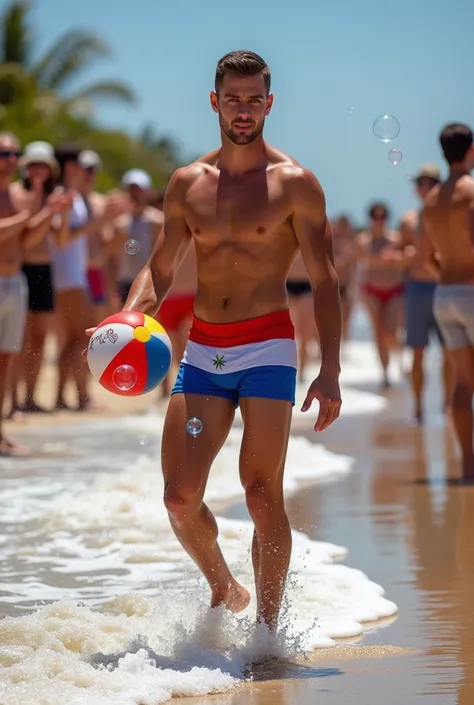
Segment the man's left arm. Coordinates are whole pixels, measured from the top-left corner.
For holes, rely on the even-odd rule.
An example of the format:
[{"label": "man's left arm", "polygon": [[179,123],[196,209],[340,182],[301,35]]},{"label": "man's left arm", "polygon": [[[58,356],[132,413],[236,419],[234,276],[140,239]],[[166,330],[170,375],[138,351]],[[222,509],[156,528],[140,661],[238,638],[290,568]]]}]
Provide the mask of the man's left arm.
[{"label": "man's left arm", "polygon": [[288,188],[292,209],[292,224],[312,286],[314,305],[314,315],[319,337],[321,352],[321,367],[319,376],[311,385],[303,407],[304,412],[309,409],[314,399],[320,401],[320,413],[314,429],[320,431],[328,427],[339,415],[341,404],[339,385],[340,363],[340,349],[342,330],[342,318],[338,279],[335,269],[331,226],[327,218],[325,198],[322,188],[314,175],[307,170],[299,168],[289,179]]}]

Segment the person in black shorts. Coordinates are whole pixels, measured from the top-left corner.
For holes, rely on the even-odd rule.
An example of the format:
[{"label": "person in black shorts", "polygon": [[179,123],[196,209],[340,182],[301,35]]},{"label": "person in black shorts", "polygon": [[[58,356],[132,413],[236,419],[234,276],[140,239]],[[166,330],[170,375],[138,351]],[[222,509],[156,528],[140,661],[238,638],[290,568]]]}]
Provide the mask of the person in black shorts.
[{"label": "person in black shorts", "polygon": [[[28,306],[28,316],[23,350],[17,361],[14,387],[12,391],[12,413],[25,412],[41,412],[45,410],[36,403],[34,399],[38,377],[41,367],[46,336],[52,329],[52,315],[54,308],[54,299],[48,236],[46,232],[33,247],[24,251],[23,270],[27,280],[29,293]],[[49,143],[37,141],[27,145],[19,164],[23,180],[23,186],[27,191],[35,191],[38,211],[42,208],[46,199],[55,187],[59,173],[59,166],[54,156],[54,149]],[[25,384],[26,392],[23,404],[19,400],[19,387],[22,380]]]},{"label": "person in black shorts", "polygon": [[298,253],[292,266],[286,283],[291,317],[294,327],[298,350],[298,379],[300,383],[304,381],[306,368],[309,360],[310,344],[318,341],[316,326],[314,320],[314,309],[312,288],[301,253]]}]

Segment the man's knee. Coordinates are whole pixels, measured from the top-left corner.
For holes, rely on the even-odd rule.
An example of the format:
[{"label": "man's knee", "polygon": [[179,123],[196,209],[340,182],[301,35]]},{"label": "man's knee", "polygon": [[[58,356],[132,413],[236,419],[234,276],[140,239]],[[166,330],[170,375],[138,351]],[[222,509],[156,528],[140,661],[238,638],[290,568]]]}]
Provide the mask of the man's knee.
[{"label": "man's knee", "polygon": [[267,525],[274,523],[275,519],[279,518],[284,509],[284,505],[283,492],[280,480],[277,482],[259,478],[259,479],[243,483],[245,491],[247,508],[254,523],[257,527],[263,528]]},{"label": "man's knee", "polygon": [[472,404],[473,390],[470,380],[457,379],[454,386],[453,395],[453,405],[459,407],[467,407]]},{"label": "man's knee", "polygon": [[170,486],[169,482],[165,487],[164,496],[164,504],[167,511],[177,522],[182,521],[196,513],[202,504],[202,492],[199,488],[187,486],[183,483],[178,485],[174,484]]}]

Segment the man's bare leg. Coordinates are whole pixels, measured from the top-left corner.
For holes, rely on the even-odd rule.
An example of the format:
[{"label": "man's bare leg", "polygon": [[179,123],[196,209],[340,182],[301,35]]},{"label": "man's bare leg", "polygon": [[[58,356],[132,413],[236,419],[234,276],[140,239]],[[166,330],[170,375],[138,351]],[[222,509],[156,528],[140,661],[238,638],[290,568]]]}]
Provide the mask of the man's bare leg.
[{"label": "man's bare leg", "polygon": [[[203,502],[204,493],[212,463],[226,439],[230,430],[235,412],[233,404],[228,399],[192,394],[173,394],[170,401],[163,430],[162,451],[162,466],[165,483],[164,501],[175,534],[183,547],[198,566],[208,581],[212,591],[211,608],[224,604],[230,611],[237,612],[244,610],[249,604],[250,596],[247,590],[238,584],[228,568],[217,541],[218,529],[214,516]],[[202,433],[194,437],[186,431],[187,421],[194,416],[200,419],[203,425]]]},{"label": "man's bare leg", "polygon": [[474,481],[473,423],[474,423],[472,405],[474,386],[474,348],[463,348],[448,351],[454,375],[454,387],[452,399],[452,415],[457,437],[461,447],[463,476],[465,480]]},{"label": "man's bare leg", "polygon": [[423,419],[422,396],[424,381],[424,371],[423,367],[424,359],[424,348],[415,348],[413,351],[413,355],[411,376],[412,388],[415,404],[415,418],[418,423],[421,423]]},{"label": "man's bare leg", "polygon": [[255,526],[252,552],[257,594],[257,619],[265,623],[271,631],[276,631],[290,563],[292,540],[290,527],[284,505],[283,478],[292,412],[291,402],[259,398],[243,398],[240,403],[245,426],[240,457],[240,478],[246,493],[247,506]]},{"label": "man's bare leg", "polygon": [[47,334],[51,327],[51,313],[41,312],[34,313],[30,312],[28,316],[26,345],[23,354],[26,382],[26,396],[24,405],[21,409],[28,412],[43,412],[46,410],[37,405],[34,398],[38,379],[43,359],[44,346]]},{"label": "man's bare leg", "polygon": [[3,409],[5,401],[6,393],[8,387],[11,382],[10,376],[12,373],[12,354],[0,351],[0,456],[11,456],[26,455],[30,453],[28,449],[20,445],[6,439],[3,432]]}]

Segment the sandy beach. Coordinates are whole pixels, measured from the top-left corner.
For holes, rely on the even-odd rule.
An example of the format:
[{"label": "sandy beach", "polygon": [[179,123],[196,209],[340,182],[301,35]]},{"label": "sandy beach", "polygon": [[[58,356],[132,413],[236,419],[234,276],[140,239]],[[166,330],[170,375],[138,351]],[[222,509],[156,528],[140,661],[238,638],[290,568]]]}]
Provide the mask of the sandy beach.
[{"label": "sandy beach", "polygon": [[[329,705],[351,702],[355,705],[398,705],[402,701],[412,705],[428,702],[432,705],[470,705],[474,700],[474,617],[472,609],[472,588],[474,576],[474,488],[459,486],[456,451],[447,422],[440,412],[441,400],[437,381],[438,355],[433,351],[429,361],[430,378],[427,387],[427,419],[424,429],[412,425],[407,380],[401,379],[393,390],[381,397],[377,391],[375,375],[358,383],[356,374],[344,383],[351,403],[336,425],[317,438],[330,454],[353,459],[351,470],[331,479],[303,483],[299,490],[288,494],[287,505],[292,527],[315,541],[348,548],[348,555],[343,564],[356,568],[385,589],[387,598],[398,606],[398,613],[377,623],[364,623],[364,633],[283,662],[276,662],[253,669],[246,681],[222,694],[182,699],[194,705],[304,705],[321,701]],[[82,414],[66,413],[27,418],[25,423],[9,424],[9,431],[24,442],[30,442],[47,457],[67,459],[69,427],[86,431],[97,422],[133,414],[147,419],[151,399],[123,400],[94,387],[94,397],[105,409]],[[228,521],[248,519],[241,497],[221,504],[220,514]],[[46,364],[42,374],[40,403],[47,403],[53,398],[53,369]],[[295,413],[293,436],[314,441],[310,419]],[[104,433],[101,441],[133,456],[139,445]],[[1,615],[32,611],[27,599],[20,612],[6,596]],[[363,336],[351,356],[372,354]],[[9,479],[19,475],[10,461],[2,461],[4,475]],[[2,522],[2,536],[13,535],[7,519]],[[27,482],[29,473],[23,464],[20,474]],[[129,592],[133,591],[133,582],[125,578]],[[80,581],[79,563],[73,571]],[[93,470],[86,476],[93,480]],[[2,594],[6,595],[4,578]]]}]

